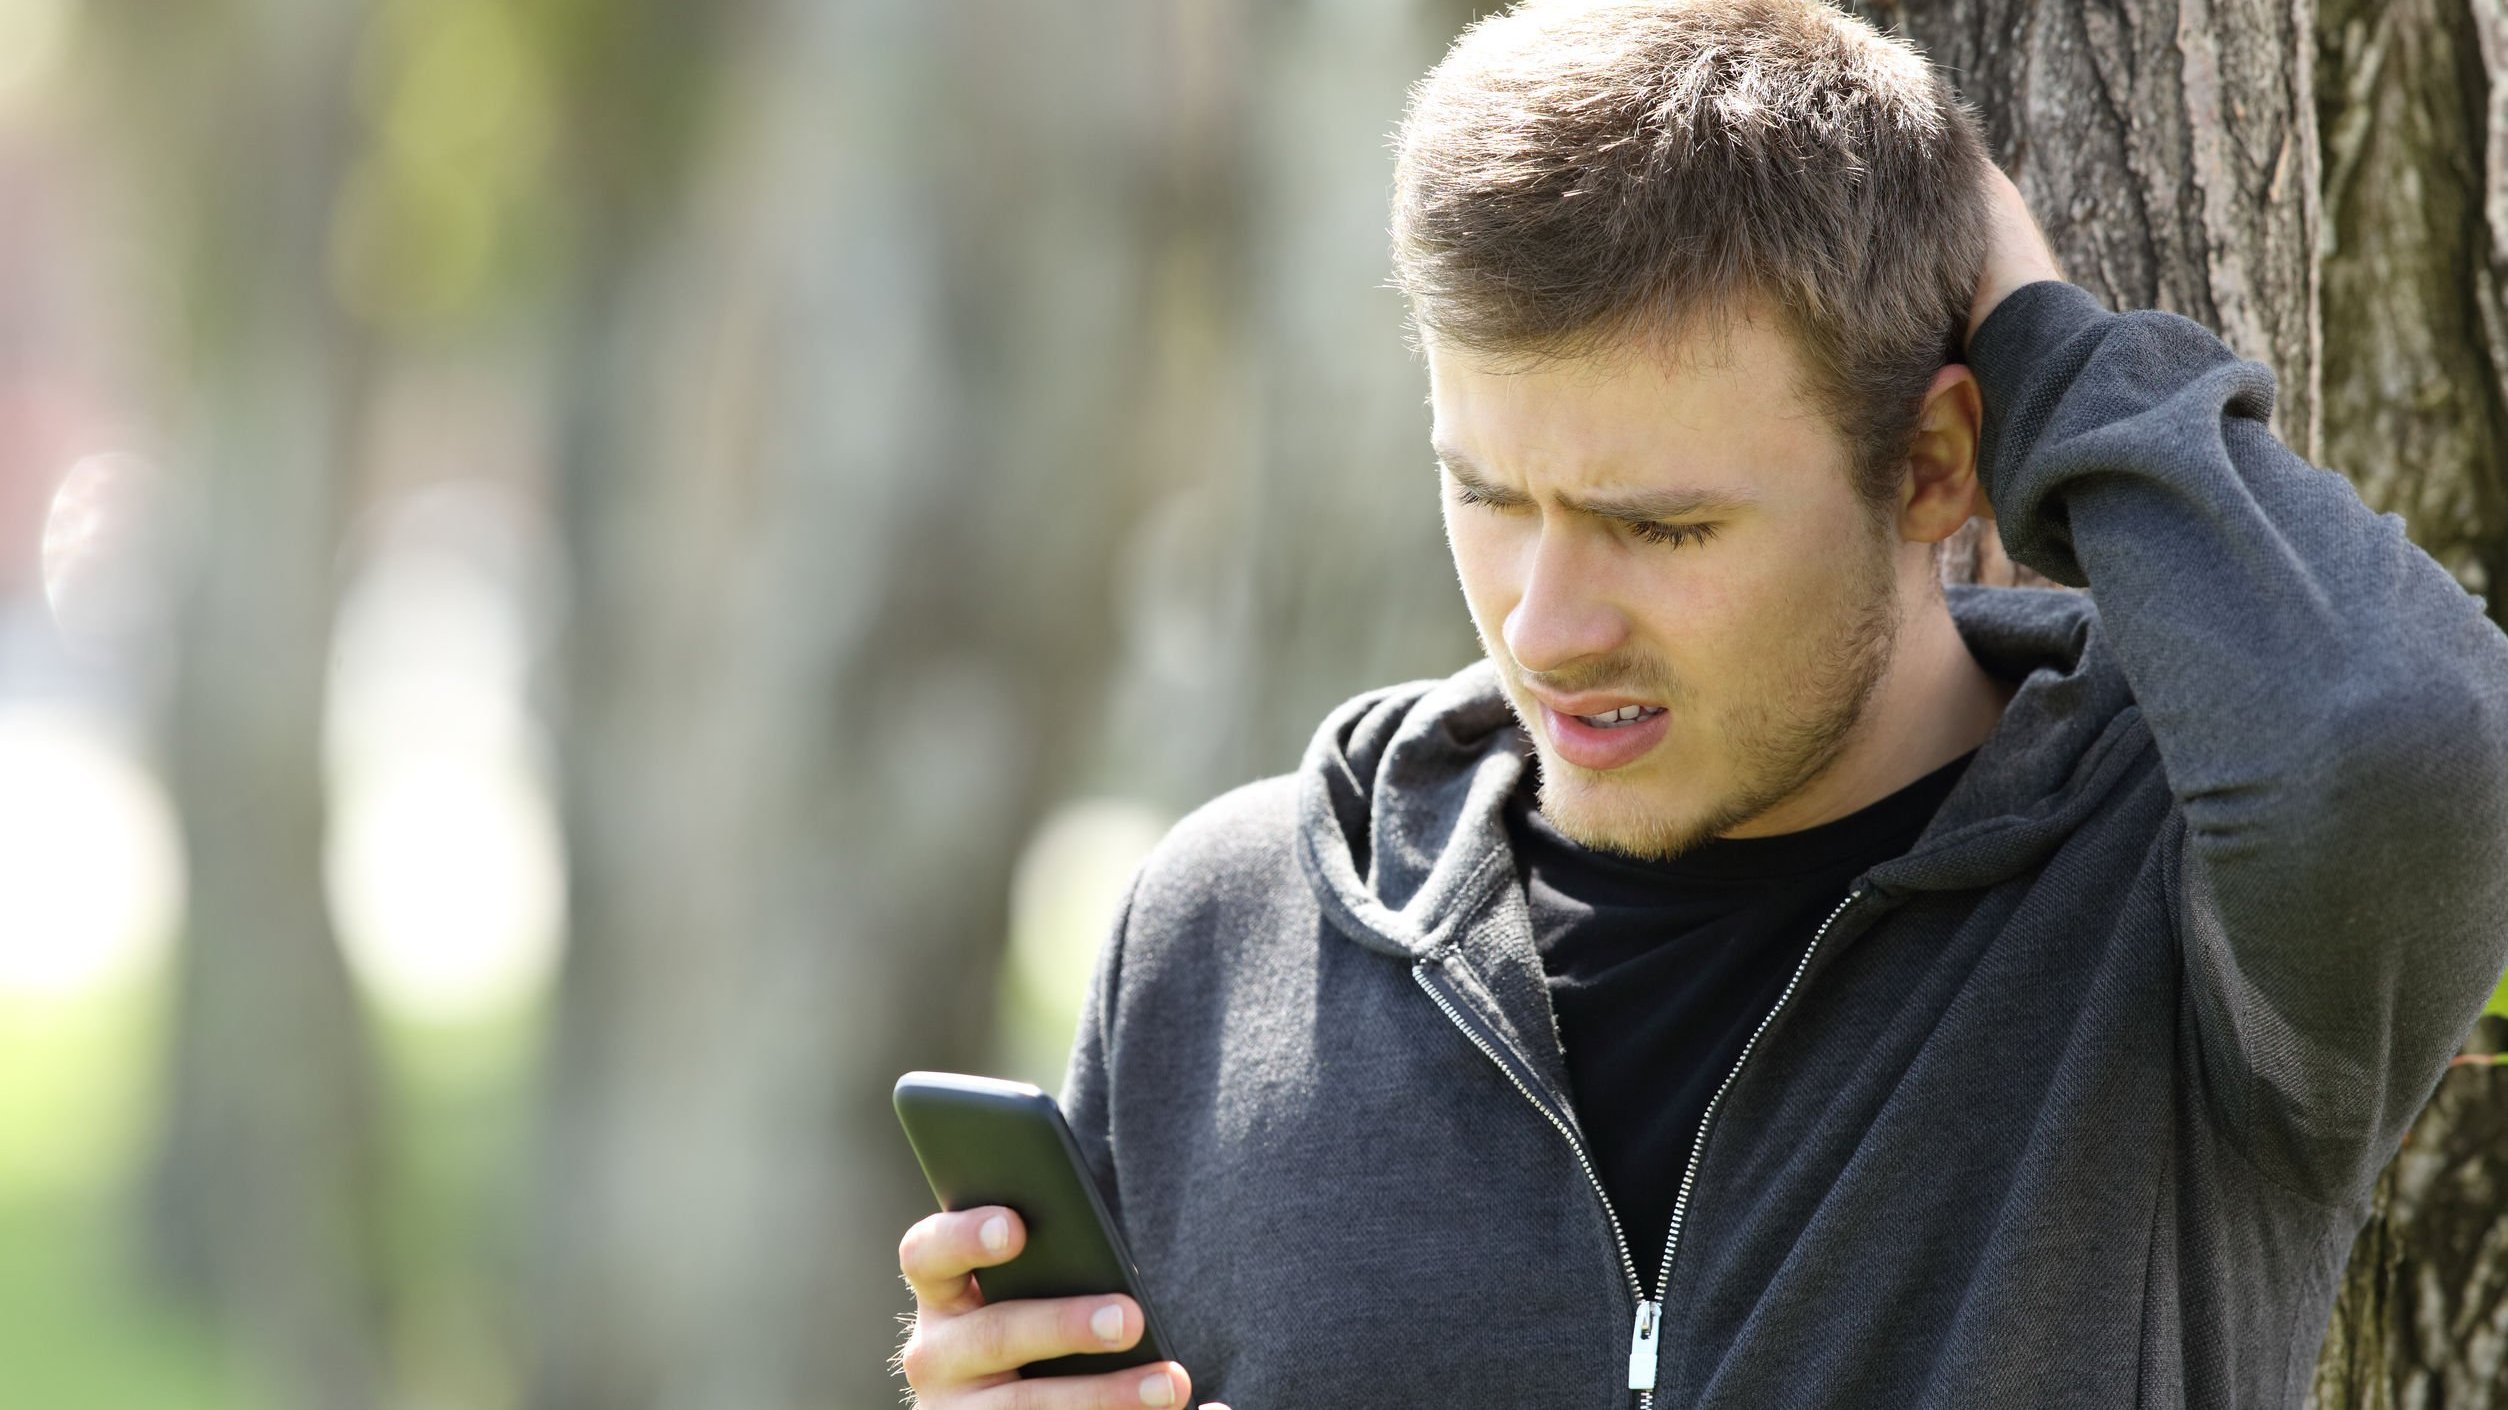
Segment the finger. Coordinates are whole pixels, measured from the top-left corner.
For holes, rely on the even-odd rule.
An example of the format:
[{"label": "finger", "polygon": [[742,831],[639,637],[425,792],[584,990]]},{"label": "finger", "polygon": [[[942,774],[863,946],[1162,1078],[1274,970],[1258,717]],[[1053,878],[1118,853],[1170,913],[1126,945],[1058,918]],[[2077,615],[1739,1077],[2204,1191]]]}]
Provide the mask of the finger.
[{"label": "finger", "polygon": [[1015,1257],[1024,1245],[1024,1228],[1016,1212],[997,1205],[929,1215],[908,1229],[899,1246],[899,1268],[916,1297],[919,1312],[950,1314],[981,1305],[982,1300],[970,1276],[973,1269],[997,1265]]},{"label": "finger", "polygon": [[984,1410],[1138,1410],[1142,1407],[1179,1407],[1188,1403],[1191,1379],[1180,1364],[1170,1361],[1097,1376],[1036,1378],[1006,1382],[992,1388],[973,1404]]},{"label": "finger", "polygon": [[953,1384],[1013,1371],[1030,1363],[1071,1354],[1119,1350],[1137,1343],[1144,1323],[1137,1305],[1129,1297],[1111,1296],[1010,1300],[918,1325],[914,1338],[924,1345],[907,1348],[927,1374],[941,1384]]}]

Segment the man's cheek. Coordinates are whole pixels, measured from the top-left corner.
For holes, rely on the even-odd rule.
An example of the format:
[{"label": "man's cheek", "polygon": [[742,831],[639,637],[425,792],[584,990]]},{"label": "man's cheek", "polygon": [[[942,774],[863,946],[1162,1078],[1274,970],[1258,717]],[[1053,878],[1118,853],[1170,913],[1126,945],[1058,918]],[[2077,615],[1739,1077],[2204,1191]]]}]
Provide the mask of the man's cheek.
[{"label": "man's cheek", "polygon": [[1487,542],[1487,535],[1454,525],[1449,517],[1449,538],[1458,579],[1476,623],[1487,635],[1503,620],[1508,604],[1501,549]]}]

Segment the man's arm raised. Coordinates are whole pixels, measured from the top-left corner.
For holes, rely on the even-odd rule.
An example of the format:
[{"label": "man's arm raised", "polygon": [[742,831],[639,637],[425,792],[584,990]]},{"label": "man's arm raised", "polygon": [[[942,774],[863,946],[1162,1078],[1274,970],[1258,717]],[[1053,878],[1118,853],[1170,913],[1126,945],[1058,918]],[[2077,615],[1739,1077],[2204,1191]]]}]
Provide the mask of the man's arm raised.
[{"label": "man's arm raised", "polygon": [[2508,639],[2456,579],[2406,538],[2401,517],[2370,511],[2343,476],[2308,465],[2268,431],[2274,379],[2193,321],[2153,310],[2115,314],[2055,276],[2053,259],[2010,181],[1994,174],[1995,246],[1973,307],[1969,354],[1985,403],[1979,471],[2009,557],[2092,597],[2184,812],[2178,936],[2202,1064],[2216,1113],[2261,1171],[2312,1199],[2359,1199],[2424,1102],[2508,961]]}]

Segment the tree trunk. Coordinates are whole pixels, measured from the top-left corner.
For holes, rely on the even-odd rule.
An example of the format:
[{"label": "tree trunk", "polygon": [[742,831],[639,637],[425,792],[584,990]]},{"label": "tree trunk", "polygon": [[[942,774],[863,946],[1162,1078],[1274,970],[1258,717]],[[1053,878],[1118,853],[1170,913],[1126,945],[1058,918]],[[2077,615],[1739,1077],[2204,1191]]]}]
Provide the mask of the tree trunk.
[{"label": "tree trunk", "polygon": [[[1348,696],[1398,679],[1445,675],[1480,653],[1458,597],[1437,506],[1420,364],[1404,350],[1385,234],[1391,177],[1383,137],[1399,120],[1407,89],[1471,13],[1453,0],[1391,0],[1369,5],[1284,5],[1255,0],[1210,0],[1178,8],[1170,55],[1183,108],[1169,128],[1173,215],[1161,228],[1158,334],[1147,410],[1165,483],[1126,578],[1130,647],[1102,751],[1105,786],[1158,798],[1179,812],[1249,779],[1292,770],[1321,717]],[[1204,723],[1190,732],[1159,727],[1178,718]]]},{"label": "tree trunk", "polygon": [[[2508,12],[2491,0],[2321,0],[2316,22],[2317,107],[2326,158],[2325,322],[2344,333],[2326,344],[2326,462],[2348,474],[2373,508],[2402,515],[2411,537],[2486,599],[2492,619],[2508,626],[2508,317],[2501,279],[2508,253]],[[2381,1181],[2375,1214],[2355,1248],[2317,1372],[2315,1410],[2497,1410],[2508,1405],[2508,1161],[2508,1071],[2478,1059],[2508,1046],[2508,1020],[2485,1018]]]},{"label": "tree trunk", "polygon": [[2176,311],[2216,329],[2236,351],[2269,364],[2279,380],[2276,432],[2303,455],[2316,456],[2319,361],[2316,246],[2319,236],[2318,163],[2307,7],[2278,0],[2099,0],[2080,5],[2023,0],[1872,0],[1866,14],[1913,37],[1983,113],[1993,150],[2038,214],[2069,277],[2114,308],[2155,307]]},{"label": "tree trunk", "polygon": [[2508,86],[2493,92],[2494,77],[2508,61],[2508,11],[2492,0],[2324,0],[2318,17],[2318,108],[2325,149],[2328,225],[2323,264],[2327,324],[2344,332],[2326,348],[2327,463],[2350,474],[2371,506],[2403,515],[2412,538],[2488,598],[2493,619],[2508,624],[2508,383],[2508,311],[2500,286],[2508,251]]},{"label": "tree trunk", "polygon": [[[2281,383],[2276,431],[2304,455],[2348,473],[2373,509],[2402,514],[2412,537],[2508,620],[2508,488],[2503,489],[2503,370],[2508,364],[2500,275],[2508,265],[2508,92],[2492,86],[2508,56],[2508,11],[2492,0],[2322,0],[2324,6],[2113,0],[2078,7],[2030,0],[1872,0],[1867,13],[1912,35],[1982,109],[1995,147],[2049,232],[2069,276],[2115,307],[2166,307],[2215,327],[2238,352],[2271,365]],[[2496,1193],[2507,1179],[2508,1075],[2484,1061],[2453,1068],[2379,1185],[2376,1212],[2358,1240],[2322,1351],[2311,1404],[2318,1410],[2451,1410],[2508,1405],[2508,1216]],[[1996,537],[1972,523],[1947,571],[1973,580],[2046,582],[2002,557]],[[2466,1052],[2498,1051],[2502,1024],[2487,1018]]]},{"label": "tree trunk", "polygon": [[149,1187],[154,1263],[212,1314],[289,1407],[348,1410],[380,1403],[385,1288],[375,1065],[325,905],[320,744],[341,513],[364,394],[364,346],[320,280],[334,195],[355,127],[347,82],[359,9],[272,0],[204,15],[105,11],[100,18],[132,99],[122,106],[183,287],[168,338],[183,416],[171,443],[186,529],[171,726],[171,783],[184,834],[189,890],[159,1150]]},{"label": "tree trunk", "polygon": [[[626,161],[641,189],[590,197],[599,234],[560,349],[563,507],[572,586],[561,735],[573,917],[546,1108],[531,1403],[548,1408],[871,1406],[897,1396],[883,1365],[899,1340],[898,1235],[931,1207],[888,1103],[902,1070],[987,1067],[1011,872],[1020,847],[1096,732],[1113,639],[1104,621],[1144,462],[1129,433],[1148,276],[1134,172],[1160,129],[1151,68],[1121,46],[1156,30],[1149,0],[1114,15],[1004,3],[790,0],[725,13],[657,3],[602,7],[623,48],[741,77],[693,100],[668,86],[622,95],[615,64],[590,80],[611,106],[586,125],[628,151],[690,151],[689,178]],[[695,130],[642,135],[675,112],[709,114]]]}]

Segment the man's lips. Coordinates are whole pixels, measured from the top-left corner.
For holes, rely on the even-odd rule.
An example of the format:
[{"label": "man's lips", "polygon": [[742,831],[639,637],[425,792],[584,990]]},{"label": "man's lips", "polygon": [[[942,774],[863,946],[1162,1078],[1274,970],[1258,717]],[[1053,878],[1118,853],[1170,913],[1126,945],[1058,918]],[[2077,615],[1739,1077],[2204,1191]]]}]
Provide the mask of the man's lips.
[{"label": "man's lips", "polygon": [[[1648,707],[1655,711],[1627,723],[1605,726],[1589,723],[1582,716],[1589,711],[1567,711],[1552,706],[1548,700],[1536,697],[1540,704],[1544,730],[1560,758],[1579,767],[1596,770],[1616,769],[1636,761],[1654,748],[1668,732],[1669,712],[1662,707]],[[1624,704],[1645,705],[1640,701],[1623,700],[1614,705],[1607,697],[1577,697],[1575,704],[1600,706],[1589,713],[1606,713]]]},{"label": "man's lips", "polygon": [[1630,705],[1661,709],[1661,702],[1630,695],[1594,692],[1572,695],[1561,695],[1538,691],[1530,691],[1537,702],[1558,713],[1591,717],[1606,715]]}]

